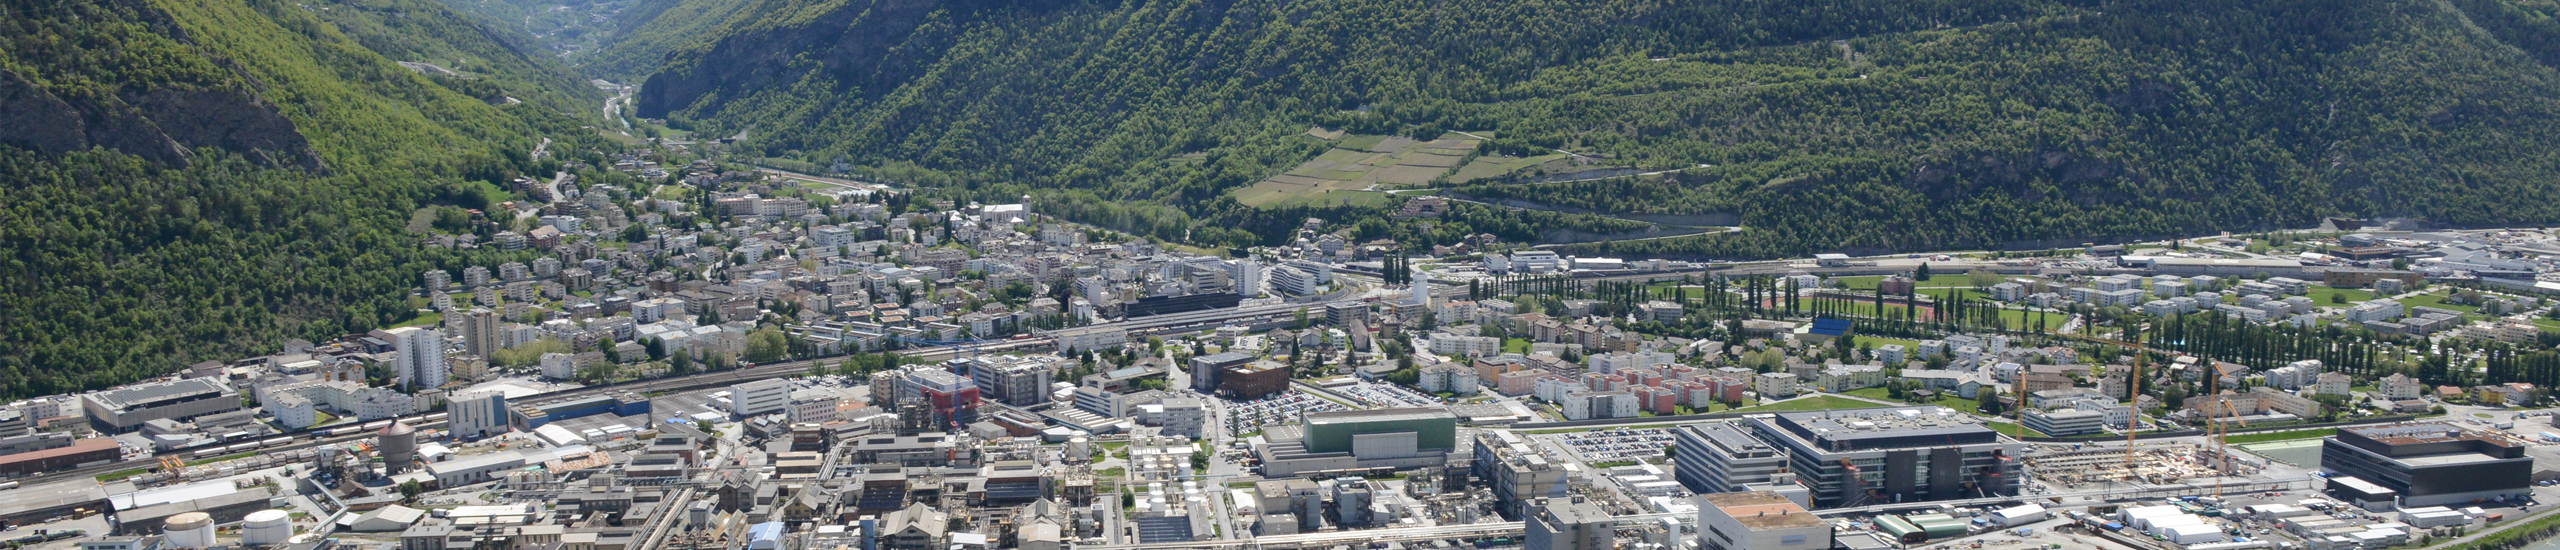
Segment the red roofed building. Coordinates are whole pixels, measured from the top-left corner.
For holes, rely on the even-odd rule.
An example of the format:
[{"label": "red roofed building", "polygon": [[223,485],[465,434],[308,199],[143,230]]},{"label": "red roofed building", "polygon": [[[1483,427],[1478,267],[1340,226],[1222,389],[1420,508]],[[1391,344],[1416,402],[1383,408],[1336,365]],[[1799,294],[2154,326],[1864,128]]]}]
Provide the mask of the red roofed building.
[{"label": "red roofed building", "polygon": [[0,456],[0,475],[12,477],[76,466],[87,463],[118,460],[121,456],[121,446],[112,438],[93,438],[76,441],[71,446]]}]

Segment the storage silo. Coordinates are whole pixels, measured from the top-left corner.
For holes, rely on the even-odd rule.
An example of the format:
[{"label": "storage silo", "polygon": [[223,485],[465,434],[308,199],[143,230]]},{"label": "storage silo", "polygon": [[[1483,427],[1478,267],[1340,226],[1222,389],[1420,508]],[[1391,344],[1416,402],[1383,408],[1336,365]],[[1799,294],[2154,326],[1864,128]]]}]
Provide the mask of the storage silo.
[{"label": "storage silo", "polygon": [[209,548],[214,545],[215,535],[215,523],[210,515],[203,512],[186,512],[171,516],[164,521],[164,533],[167,543],[173,548]]},{"label": "storage silo", "polygon": [[253,546],[281,545],[287,543],[294,533],[291,517],[286,511],[274,509],[269,509],[251,513],[245,517],[242,532],[242,544]]}]

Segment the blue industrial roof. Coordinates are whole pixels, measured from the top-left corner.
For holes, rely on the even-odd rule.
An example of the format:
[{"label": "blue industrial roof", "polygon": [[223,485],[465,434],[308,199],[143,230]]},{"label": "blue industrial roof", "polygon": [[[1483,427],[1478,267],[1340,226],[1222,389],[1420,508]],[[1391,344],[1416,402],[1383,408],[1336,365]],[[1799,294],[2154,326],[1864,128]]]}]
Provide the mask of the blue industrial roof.
[{"label": "blue industrial roof", "polygon": [[1838,336],[1846,333],[1850,330],[1852,323],[1847,320],[1837,319],[1819,318],[1814,320],[1810,332],[1817,335],[1830,336]]},{"label": "blue industrial roof", "polygon": [[776,521],[752,525],[749,529],[750,541],[776,541],[784,532],[785,526],[783,522]]}]

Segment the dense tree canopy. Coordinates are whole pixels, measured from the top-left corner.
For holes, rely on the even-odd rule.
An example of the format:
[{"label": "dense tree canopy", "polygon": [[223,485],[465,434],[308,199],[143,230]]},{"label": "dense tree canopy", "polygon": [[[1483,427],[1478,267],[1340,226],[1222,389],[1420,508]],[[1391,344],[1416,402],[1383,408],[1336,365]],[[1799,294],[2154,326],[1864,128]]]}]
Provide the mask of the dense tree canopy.
[{"label": "dense tree canopy", "polygon": [[[25,80],[74,107],[107,108],[154,90],[200,90],[247,94],[290,121],[319,158],[313,168],[263,163],[219,147],[200,147],[184,165],[149,161],[114,147],[52,153],[0,144],[0,338],[0,394],[18,396],[93,389],[167,372],[190,362],[274,349],[284,338],[324,339],[409,318],[414,310],[404,297],[424,270],[490,262],[474,253],[425,248],[402,229],[410,214],[425,205],[478,197],[476,182],[557,169],[558,160],[530,158],[541,136],[562,140],[551,151],[588,156],[599,144],[578,118],[543,106],[562,86],[504,92],[527,103],[499,106],[404,68],[340,30],[368,16],[411,21],[357,32],[397,32],[427,50],[467,42],[466,23],[421,21],[451,13],[425,8],[371,16],[274,0],[130,1],[6,6],[14,16],[0,19],[0,72]],[[537,72],[498,72],[510,65],[491,62],[489,84],[505,87],[548,78]],[[441,28],[452,34],[421,35],[418,28]],[[256,103],[232,103],[226,108],[255,109]]]},{"label": "dense tree canopy", "polygon": [[[2553,192],[2555,94],[2549,5],[2527,0],[2198,3],[2154,0],[1945,2],[1711,0],[1573,2],[1208,0],[896,3],[825,0],[749,1],[680,47],[642,91],[640,111],[721,136],[748,131],[747,149],[771,157],[880,166],[967,194],[1035,194],[1088,221],[1168,239],[1231,247],[1271,240],[1270,228],[1307,214],[1349,221],[1381,213],[1373,207],[1279,213],[1239,205],[1228,194],[1326,150],[1306,129],[1429,136],[1456,129],[1490,137],[1483,150],[1521,155],[1567,150],[1597,162],[1671,174],[1576,184],[1475,183],[1454,192],[1600,213],[1732,216],[1747,232],[1581,246],[1580,251],[1722,257],[2071,242],[2316,223],[2321,216],[2414,216],[2463,225],[2560,220],[2551,203],[2495,199]],[[1435,245],[1443,232],[1417,227],[1402,234]],[[691,0],[695,10],[738,3]]]}]

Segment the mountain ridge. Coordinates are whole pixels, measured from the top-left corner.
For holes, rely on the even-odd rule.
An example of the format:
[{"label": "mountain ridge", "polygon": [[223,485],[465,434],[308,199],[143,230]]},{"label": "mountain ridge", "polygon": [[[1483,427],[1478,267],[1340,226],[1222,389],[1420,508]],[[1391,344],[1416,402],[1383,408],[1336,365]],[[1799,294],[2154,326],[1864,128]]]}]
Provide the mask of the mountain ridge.
[{"label": "mountain ridge", "polygon": [[[343,4],[257,0],[117,0],[55,5],[11,0],[0,30],[0,101],[11,105],[0,120],[0,242],[0,389],[1,394],[29,396],[95,389],[168,372],[188,363],[273,349],[287,338],[323,339],[407,319],[416,312],[405,293],[424,269],[494,261],[500,253],[428,248],[402,229],[411,212],[426,204],[474,204],[486,182],[562,169],[561,160],[530,156],[539,139],[551,136],[553,155],[600,163],[602,142],[577,114],[546,109],[536,92],[508,90],[501,84],[554,77],[499,71],[469,82],[418,75],[341,31],[341,24],[361,24]],[[471,26],[440,6],[418,4],[387,14],[449,29]],[[408,33],[420,43],[495,52],[505,49],[464,32],[438,38]],[[497,105],[465,91],[532,97],[528,103]],[[554,90],[583,84],[546,82]]]},{"label": "mountain ridge", "polygon": [[[2560,209],[2493,198],[2554,191],[2560,168],[2528,151],[2559,144],[2553,70],[2516,44],[2545,44],[2534,0],[2279,2],[2044,1],[1966,4],[1859,2],[1606,2],[1528,7],[1498,2],[1045,2],[1025,8],[973,2],[756,0],[714,34],[688,41],[641,89],[640,113],[718,134],[761,127],[744,151],[823,165],[834,158],[936,173],[966,193],[1072,202],[1065,211],[1169,206],[1189,220],[1117,228],[1205,246],[1271,245],[1266,236],[1217,229],[1264,226],[1276,215],[1235,203],[1230,193],[1324,152],[1300,133],[1309,126],[1428,138],[1446,130],[1486,131],[1485,151],[1524,154],[1562,148],[1644,170],[1671,170],[1631,193],[1620,183],[1460,186],[1468,194],[1631,214],[1742,213],[1748,232],[1575,248],[1589,252],[1741,258],[1836,250],[1912,250],[2304,225],[2326,216],[2413,216],[2464,224],[2560,221]],[[1455,232],[1400,226],[1381,234],[1414,244],[1452,243]],[[1355,219],[1382,215],[1378,208],[1329,208]]]}]

